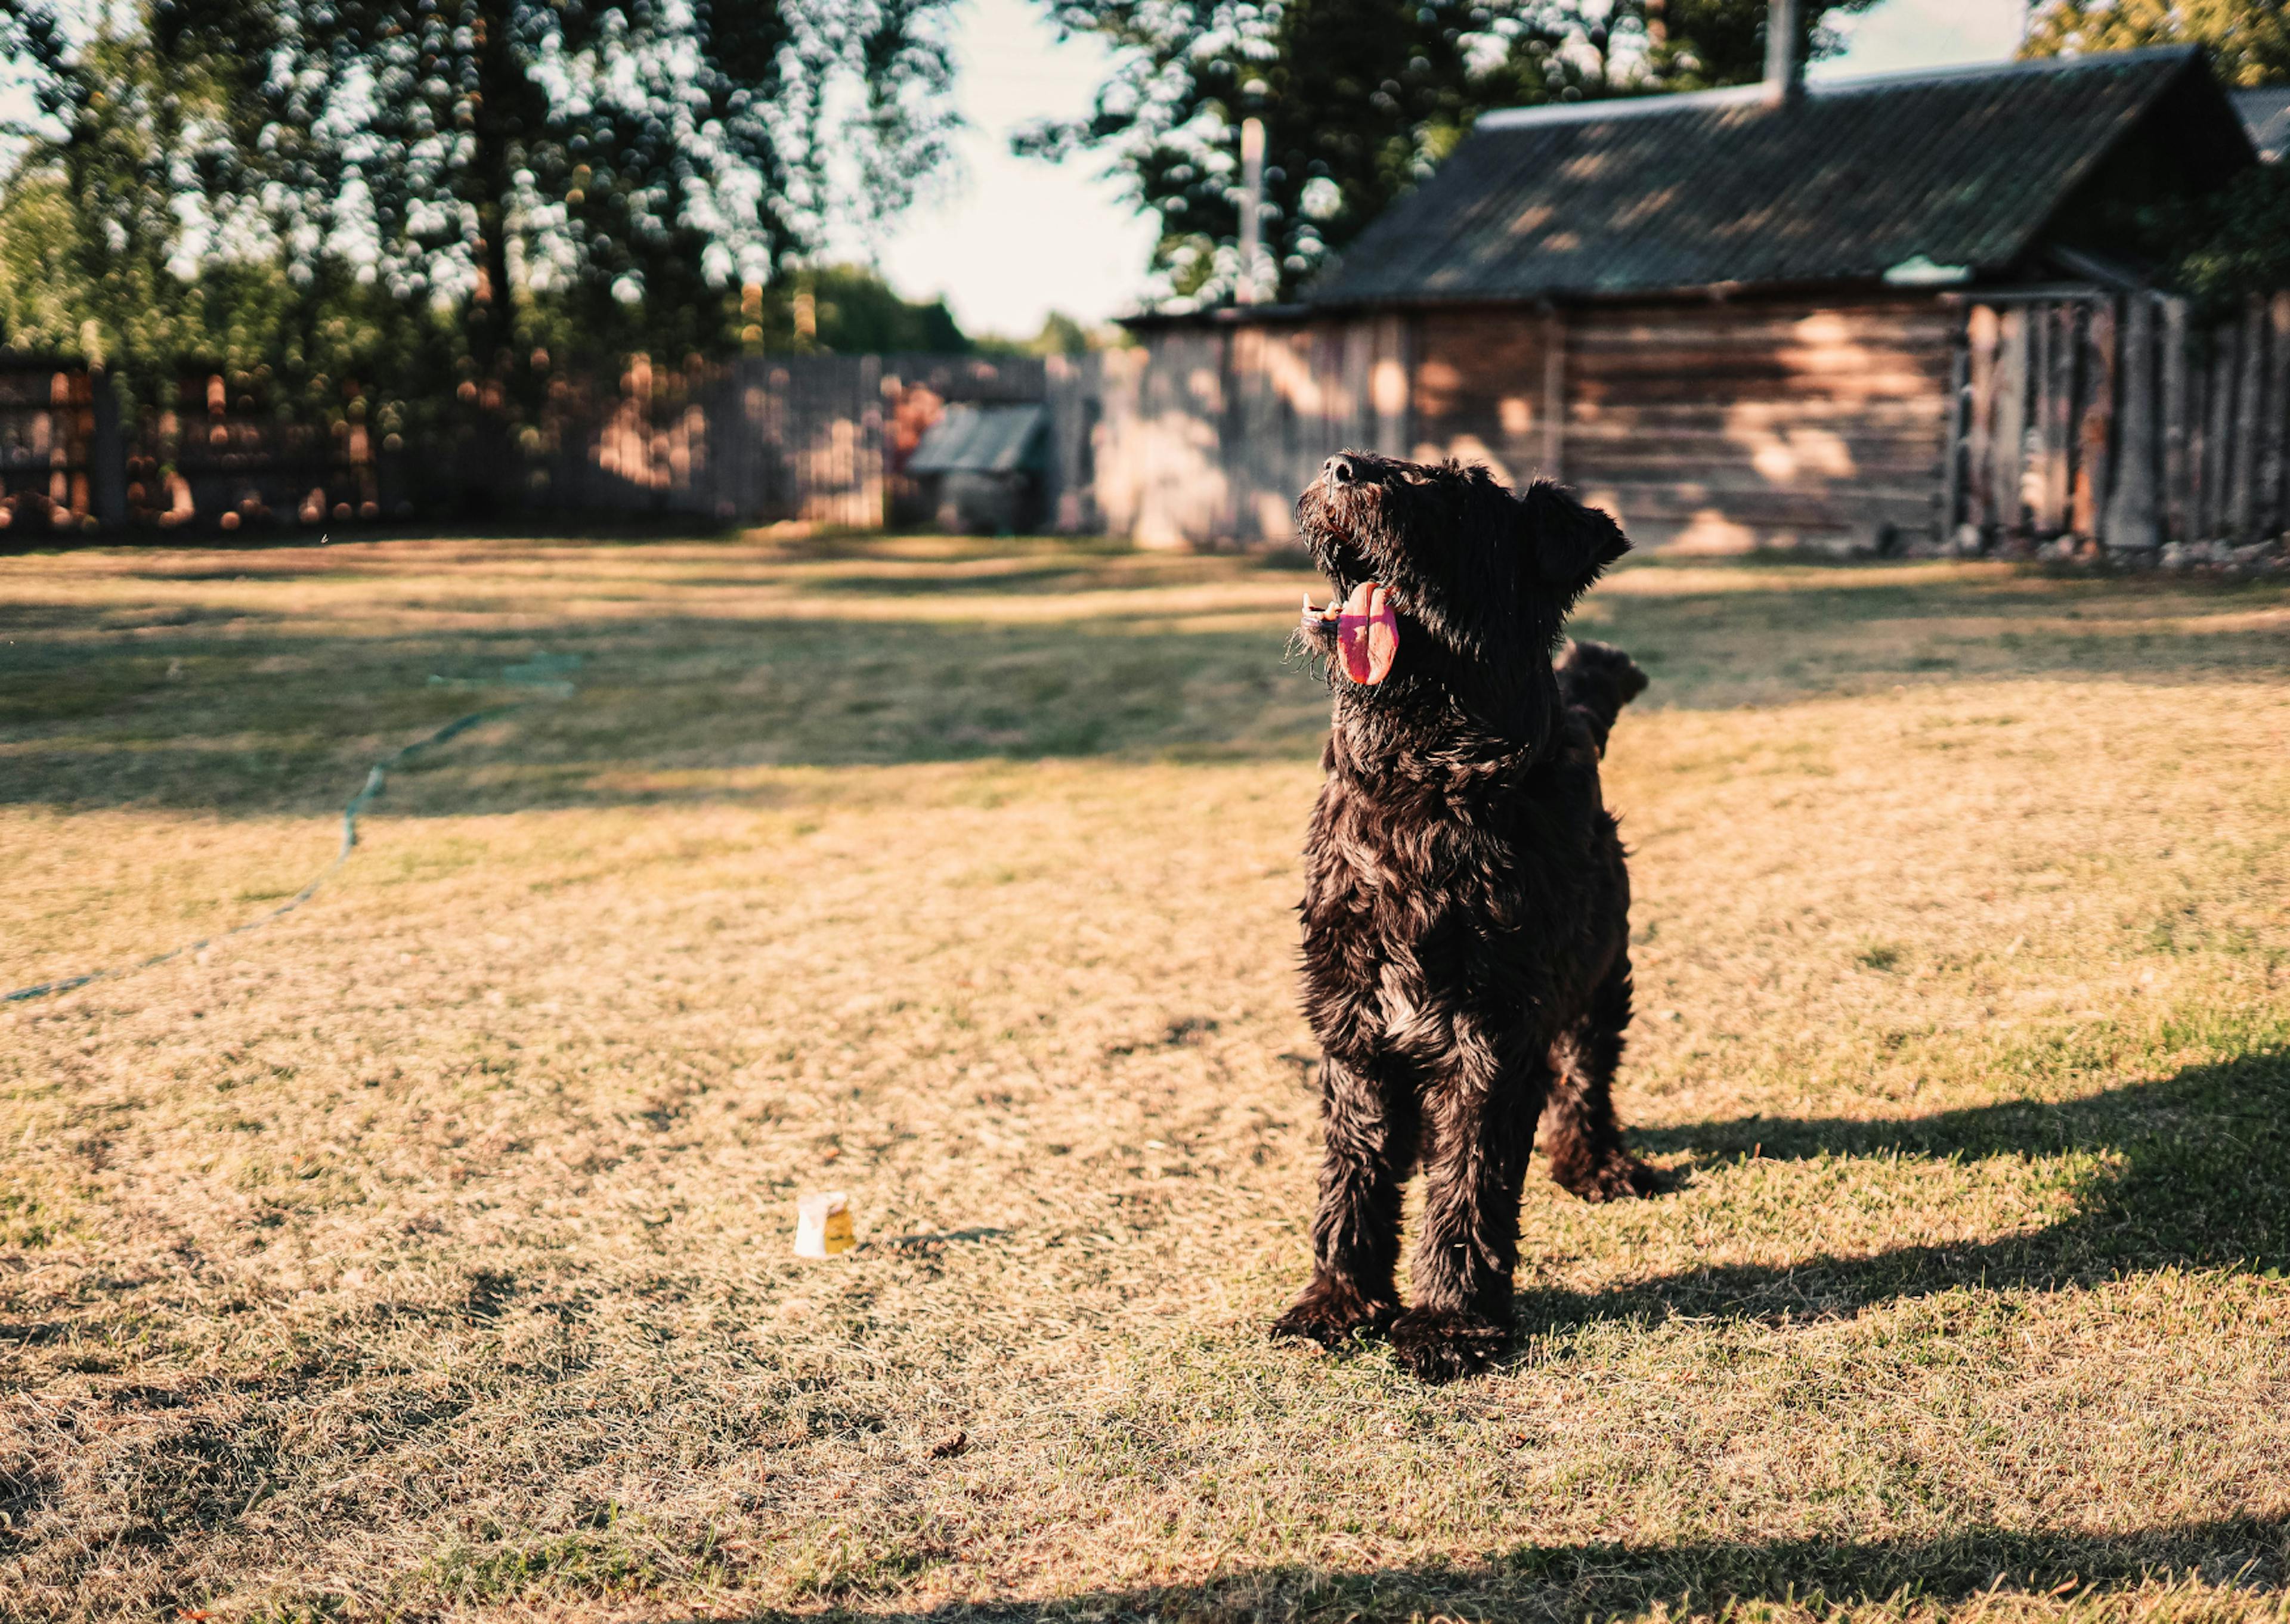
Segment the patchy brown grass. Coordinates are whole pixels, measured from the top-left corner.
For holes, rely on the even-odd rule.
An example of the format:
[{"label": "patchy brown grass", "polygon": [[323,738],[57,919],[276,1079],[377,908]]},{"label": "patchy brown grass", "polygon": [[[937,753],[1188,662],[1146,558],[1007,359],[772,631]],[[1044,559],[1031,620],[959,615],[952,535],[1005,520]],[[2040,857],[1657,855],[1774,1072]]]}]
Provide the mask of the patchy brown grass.
[{"label": "patchy brown grass", "polygon": [[[767,1613],[1292,1619],[1620,1614],[2076,1620],[2290,1616],[2290,599],[2280,591],[2094,583],[1989,566],[1641,565],[1600,588],[1585,619],[1656,675],[1616,734],[1610,787],[1635,845],[1642,1005],[1622,1096],[1636,1141],[1679,1188],[1618,1211],[1530,1187],[1519,1353],[1490,1379],[1429,1392],[1373,1354],[1337,1361],[1264,1343],[1261,1327],[1302,1277],[1313,1148],[1309,1063],[1289,987],[1295,861],[1325,702],[1280,648],[1303,578],[1282,565],[925,538],[793,552],[749,545],[374,544],[293,551],[101,550],[0,562],[0,988],[144,955],[276,906],[332,854],[339,807],[378,755],[495,699],[528,703],[399,772],[338,882],[278,924],[135,977],[0,1011],[0,1618],[689,1618]],[[789,1255],[797,1193],[848,1189],[865,1244],[826,1265]]]}]

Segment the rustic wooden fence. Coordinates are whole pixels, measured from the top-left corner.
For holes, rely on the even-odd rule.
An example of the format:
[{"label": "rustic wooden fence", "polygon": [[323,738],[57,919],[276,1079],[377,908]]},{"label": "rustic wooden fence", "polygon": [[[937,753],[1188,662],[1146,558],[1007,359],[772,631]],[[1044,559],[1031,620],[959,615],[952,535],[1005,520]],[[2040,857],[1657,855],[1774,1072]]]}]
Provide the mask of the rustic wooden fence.
[{"label": "rustic wooden fence", "polygon": [[1982,297],[1967,305],[1942,509],[1960,547],[2063,540],[2098,540],[2114,549],[2143,550],[2173,544],[2252,544],[2283,535],[2290,522],[2290,292],[2249,301],[2238,318],[2208,326],[2195,321],[2187,300],[2142,290],[2124,293],[2052,290],[2015,297]]},{"label": "rustic wooden fence", "polygon": [[1050,409],[1052,448],[1044,484],[1053,524],[1068,532],[1095,529],[1101,522],[1095,491],[1103,357],[1023,357],[904,353],[861,356],[765,356],[689,372],[633,363],[614,394],[563,412],[548,435],[547,484],[556,505],[610,511],[653,511],[747,523],[791,522],[862,529],[928,520],[919,488],[904,470],[923,436],[951,404],[1042,403]]},{"label": "rustic wooden fence", "polygon": [[355,382],[347,383],[330,410],[284,416],[258,380],[202,372],[180,377],[171,396],[137,422],[124,446],[125,516],[129,522],[166,527],[206,522],[228,528],[281,522],[328,524],[378,517],[381,514],[378,435],[366,420],[369,395]]},{"label": "rustic wooden fence", "polygon": [[1407,454],[1408,372],[1405,322],[1383,315],[1341,322],[1269,322],[1163,330],[1145,347],[1101,356],[1101,425],[1093,483],[1106,528],[1148,546],[1277,542],[1292,539],[1293,501],[1328,455],[1349,446]]},{"label": "rustic wooden fence", "polygon": [[117,512],[118,413],[99,390],[89,369],[66,359],[29,356],[0,356],[0,529],[38,532],[81,527],[100,511]]},{"label": "rustic wooden fence", "polygon": [[491,512],[688,516],[718,522],[805,524],[867,529],[929,518],[904,465],[949,404],[1039,402],[1050,407],[1052,444],[1044,495],[1058,528],[1092,531],[1101,524],[1096,492],[1101,359],[900,354],[743,357],[724,364],[670,369],[636,358],[619,377],[562,376],[550,380],[536,422],[484,439],[481,419],[420,430],[400,423],[368,386],[348,380],[321,406],[284,411],[255,380],[195,371],[122,432],[116,396],[90,369],[71,360],[0,356],[0,528],[325,525]]}]

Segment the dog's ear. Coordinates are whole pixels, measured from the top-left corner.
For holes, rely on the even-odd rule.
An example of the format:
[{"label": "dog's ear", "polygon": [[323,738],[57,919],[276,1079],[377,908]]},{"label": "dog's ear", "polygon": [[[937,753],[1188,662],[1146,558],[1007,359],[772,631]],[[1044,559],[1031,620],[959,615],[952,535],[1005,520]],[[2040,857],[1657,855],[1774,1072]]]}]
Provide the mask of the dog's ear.
[{"label": "dog's ear", "polygon": [[1629,542],[1610,515],[1581,504],[1566,490],[1549,481],[1535,481],[1521,497],[1523,536],[1533,556],[1534,576],[1539,585],[1559,599],[1562,611],[1570,608],[1611,564],[1629,549]]}]

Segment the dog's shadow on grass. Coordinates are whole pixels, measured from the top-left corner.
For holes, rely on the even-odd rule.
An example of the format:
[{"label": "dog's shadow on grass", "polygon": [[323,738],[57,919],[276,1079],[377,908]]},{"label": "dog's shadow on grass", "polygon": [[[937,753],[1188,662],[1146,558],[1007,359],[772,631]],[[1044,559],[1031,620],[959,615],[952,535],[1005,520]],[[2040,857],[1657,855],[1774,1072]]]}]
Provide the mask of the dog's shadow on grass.
[{"label": "dog's shadow on grass", "polygon": [[2174,1266],[2290,1269],[2290,1049],[2276,1047],[2062,1103],[2010,1102],[1913,1118],[1867,1121],[1759,1116],[1633,1132],[1636,1146],[1658,1154],[1684,1154],[1702,1168],[1752,1156],[1778,1160],[1888,1156],[1973,1160],[2090,1153],[2094,1165],[2075,1195],[2074,1215],[2035,1231],[1989,1241],[1904,1247],[1855,1258],[1819,1258],[1788,1267],[1725,1265],[1640,1281],[1591,1293],[1527,1286],[1518,1296],[1520,1331],[1545,1334],[1605,1319],[1658,1320],[1674,1316],[1763,1320],[1846,1316],[1882,1302],[1969,1286],[2051,1288]]},{"label": "dog's shadow on grass", "polygon": [[[2265,1515],[2101,1533],[1972,1527],[1923,1540],[1796,1539],[1768,1541],[1522,1546],[1470,1561],[1377,1569],[1278,1566],[1231,1572],[1194,1583],[1079,1593],[1025,1601],[949,1604],[919,1612],[863,1610],[877,1624],[952,1624],[953,1620],[1238,1620],[1307,1619],[1496,1618],[1565,1621],[1653,1612],[1723,1616],[1744,1605],[1772,1602],[1814,1617],[1861,1602],[1901,1601],[1900,1615],[1998,1594],[2008,1614],[2023,1613],[2033,1598],[2075,1598],[2087,1604],[2131,1591],[2179,1592],[2180,1610],[2156,1596],[2156,1616],[2221,1616],[2234,1605],[2216,1592],[2189,1592],[2192,1581],[2275,1597],[2290,1580],[2290,1519]],[[825,1618],[855,1616],[830,1606]],[[2062,1612],[2085,1617],[2071,1603]]]}]

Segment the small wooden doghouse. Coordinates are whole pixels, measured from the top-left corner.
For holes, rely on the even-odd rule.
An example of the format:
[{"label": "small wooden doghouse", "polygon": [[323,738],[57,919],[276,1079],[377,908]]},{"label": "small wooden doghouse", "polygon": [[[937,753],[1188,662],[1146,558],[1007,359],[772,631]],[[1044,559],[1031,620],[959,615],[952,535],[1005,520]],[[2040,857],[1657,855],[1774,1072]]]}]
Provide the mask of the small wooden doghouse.
[{"label": "small wooden doghouse", "polygon": [[949,404],[940,420],[925,432],[904,469],[921,487],[924,505],[940,529],[966,533],[1010,534],[1035,529],[1044,518],[1044,476],[1050,452],[1050,413],[1040,403]]},{"label": "small wooden doghouse", "polygon": [[1297,304],[1133,318],[1142,348],[1109,383],[1098,492],[1111,525],[1149,545],[1277,542],[1290,535],[1290,504],[1327,454],[1344,446],[1484,461],[1510,481],[1554,476],[1617,514],[1640,545],[1718,550],[1770,546],[1864,548],[1947,534],[1958,522],[1947,471],[1965,411],[1967,313],[1983,300],[2132,283],[2120,268],[2126,210],[2211,187],[2258,159],[2237,111],[2195,49],[2167,49],[1806,84],[1786,71],[1760,85],[1491,113],[1432,178],[1370,227]]}]

